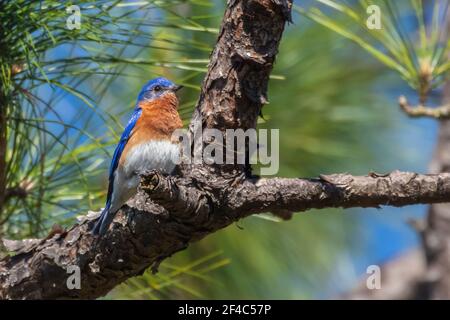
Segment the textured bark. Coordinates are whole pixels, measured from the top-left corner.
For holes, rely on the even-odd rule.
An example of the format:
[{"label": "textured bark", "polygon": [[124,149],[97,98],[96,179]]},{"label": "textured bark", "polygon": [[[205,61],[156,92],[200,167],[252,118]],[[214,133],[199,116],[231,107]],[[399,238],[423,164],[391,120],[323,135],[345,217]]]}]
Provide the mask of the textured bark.
[{"label": "textured bark", "polygon": [[[204,129],[219,129],[226,139],[226,129],[241,129],[245,130],[256,127],[257,119],[260,114],[262,105],[267,102],[267,89],[269,76],[273,66],[286,21],[290,21],[291,0],[276,0],[242,1],[231,0],[225,13],[216,46],[211,55],[208,72],[204,80],[199,100],[190,125],[191,140],[195,141],[194,133]],[[205,165],[205,163],[193,163],[182,168],[184,173],[196,178],[201,183],[210,184],[210,174],[216,175],[220,172],[229,179],[228,185],[234,179],[239,180],[250,171],[249,165]],[[192,154],[201,154],[201,150],[209,141],[193,144]]]},{"label": "textured bark", "polygon": [[230,208],[237,212],[258,213],[282,209],[286,209],[294,211],[305,211],[313,208],[318,209],[329,207],[378,207],[382,205],[403,206],[412,204],[448,202],[450,198],[450,173],[444,173],[433,175],[422,175],[414,173],[396,171],[389,174],[381,175],[372,173],[367,176],[352,176],[348,174],[321,175],[319,179],[291,179],[283,178],[261,179],[253,181],[249,179],[234,188],[231,194]]},{"label": "textured bark", "polygon": [[[382,205],[401,205],[448,201],[450,197],[450,174],[422,175],[405,172],[395,172],[388,175],[351,176],[347,174],[327,176],[316,179],[249,179],[232,188],[225,198],[221,198],[222,193],[212,192],[199,187],[195,178],[187,177],[164,177],[157,173],[147,173],[142,180],[139,194],[128,206],[123,208],[114,222],[111,230],[102,238],[94,237],[90,231],[95,215],[90,215],[67,231],[60,230],[53,232],[45,239],[18,241],[5,241],[5,246],[17,254],[0,261],[0,298],[17,299],[47,298],[95,298],[105,294],[115,286],[130,277],[140,274],[150,266],[155,270],[163,259],[187,247],[190,242],[196,241],[215,231],[251,214],[280,209],[302,211],[313,208],[336,207],[378,207]],[[67,268],[74,265],[79,267],[81,274],[81,290],[69,290],[66,284],[68,277]],[[227,179],[217,177],[211,185],[226,183]]]}]

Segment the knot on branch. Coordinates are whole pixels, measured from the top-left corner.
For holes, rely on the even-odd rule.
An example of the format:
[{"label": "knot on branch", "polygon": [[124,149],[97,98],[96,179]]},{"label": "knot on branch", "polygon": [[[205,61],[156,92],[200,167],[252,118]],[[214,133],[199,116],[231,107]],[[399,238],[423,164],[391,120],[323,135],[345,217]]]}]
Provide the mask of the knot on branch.
[{"label": "knot on branch", "polygon": [[323,174],[319,175],[320,182],[324,182],[321,187],[323,192],[320,195],[319,199],[328,199],[331,194],[333,198],[338,199],[345,199],[345,197],[353,192],[352,187],[352,183],[354,180],[352,175],[342,173],[344,174],[337,174],[325,175]]},{"label": "knot on branch", "polygon": [[353,181],[353,177],[351,175],[347,174],[338,174],[326,175],[322,174],[318,177],[323,181],[338,186],[343,186],[348,185]]}]

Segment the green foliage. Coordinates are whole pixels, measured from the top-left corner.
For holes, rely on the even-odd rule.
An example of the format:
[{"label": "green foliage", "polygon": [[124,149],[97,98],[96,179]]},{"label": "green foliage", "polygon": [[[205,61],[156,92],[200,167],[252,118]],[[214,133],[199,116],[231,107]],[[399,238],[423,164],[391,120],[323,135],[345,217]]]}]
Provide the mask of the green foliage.
[{"label": "green foliage", "polygon": [[[445,0],[436,0],[430,1],[432,6],[431,23],[426,23],[424,4],[422,0],[393,1],[389,0],[382,0],[370,1],[364,0],[352,1],[314,0],[311,7],[296,6],[295,10],[316,22],[345,37],[356,43],[386,66],[394,70],[413,88],[418,91],[420,97],[423,103],[430,90],[442,84],[447,73],[450,69],[450,63],[447,58],[449,45],[446,35],[446,14],[449,2]],[[381,29],[369,29],[367,23],[369,16],[375,12],[366,10],[372,5],[376,5],[380,9]],[[417,32],[412,32],[404,26],[408,23],[416,25]]]},{"label": "green foliage", "polygon": [[223,258],[223,251],[217,251],[197,259],[194,259],[183,265],[179,265],[163,262],[160,267],[160,271],[154,275],[148,270],[141,276],[130,279],[125,283],[116,288],[109,294],[109,298],[128,299],[151,299],[155,300],[160,299],[195,298],[208,298],[203,294],[202,289],[194,288],[199,285],[214,286],[222,286],[214,277],[208,275],[213,271],[225,266],[231,262],[228,258]]},{"label": "green foliage", "polygon": [[[117,1],[77,1],[81,14],[81,29],[68,30],[65,23],[71,13],[65,11],[69,4],[55,1],[1,1],[0,6],[0,36],[2,40],[0,57],[2,108],[7,117],[6,190],[20,190],[20,196],[12,196],[6,199],[0,214],[1,233],[11,237],[18,237],[43,235],[53,223],[70,223],[74,215],[90,209],[98,209],[102,204],[106,188],[100,181],[104,176],[111,150],[123,128],[119,115],[130,110],[133,105],[133,98],[125,102],[120,99],[120,113],[111,105],[109,90],[125,78],[135,77],[140,73],[135,70],[146,70],[146,75],[137,80],[142,84],[150,78],[149,71],[155,76],[164,69],[181,70],[186,73],[186,79],[205,70],[208,47],[203,43],[188,40],[182,36],[182,32],[214,34],[217,30],[204,27],[193,19],[182,17],[174,9],[188,1],[155,1],[124,3]],[[143,53],[155,48],[163,52],[187,52],[193,49],[204,52],[205,59],[189,58],[184,55],[177,59],[170,59],[164,54],[144,59],[138,58]],[[197,6],[211,6],[207,1],[192,1]],[[174,36],[169,30],[178,30],[180,36]]]}]

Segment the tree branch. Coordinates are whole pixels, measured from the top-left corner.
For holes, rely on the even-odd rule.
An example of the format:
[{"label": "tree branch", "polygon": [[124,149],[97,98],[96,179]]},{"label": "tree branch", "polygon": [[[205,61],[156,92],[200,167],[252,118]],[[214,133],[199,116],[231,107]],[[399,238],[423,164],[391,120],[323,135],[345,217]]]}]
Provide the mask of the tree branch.
[{"label": "tree branch", "polygon": [[432,107],[434,108],[424,106],[420,104],[420,105],[414,107],[409,104],[405,96],[400,96],[399,101],[399,105],[402,110],[410,117],[428,117],[442,120],[450,118],[450,105],[443,105],[439,107]]},{"label": "tree branch", "polygon": [[231,197],[231,209],[241,212],[258,213],[282,209],[287,209],[293,211],[305,211],[311,209],[320,209],[328,207],[340,207],[344,208],[357,207],[378,207],[382,205],[401,206],[424,203],[450,202],[450,173],[432,174],[424,175],[408,172],[395,171],[389,174],[381,175],[372,173],[367,176],[354,176],[347,174],[321,175],[319,179],[288,179],[284,178],[260,179],[253,182],[249,180],[236,188]]},{"label": "tree branch", "polygon": [[[140,194],[120,212],[111,229],[104,238],[96,238],[89,231],[93,223],[93,216],[89,216],[68,230],[50,234],[52,238],[3,243],[10,251],[16,250],[16,255],[0,261],[0,298],[47,298],[95,298],[105,294],[115,286],[130,277],[140,274],[150,265],[155,271],[162,260],[187,247],[190,242],[196,241],[250,214],[282,209],[301,211],[313,208],[336,207],[377,207],[381,205],[401,205],[448,201],[450,197],[450,174],[421,175],[407,172],[395,172],[388,175],[351,176],[347,174],[324,176],[318,179],[284,179],[280,178],[252,180],[246,180],[230,192],[224,201],[220,201],[217,194],[207,192],[197,185],[193,179],[184,177],[163,177],[156,173],[145,176],[142,181]],[[69,290],[66,284],[68,276],[66,271],[69,266],[78,266],[81,272],[82,286],[80,290]],[[155,204],[149,198],[155,199]]]}]

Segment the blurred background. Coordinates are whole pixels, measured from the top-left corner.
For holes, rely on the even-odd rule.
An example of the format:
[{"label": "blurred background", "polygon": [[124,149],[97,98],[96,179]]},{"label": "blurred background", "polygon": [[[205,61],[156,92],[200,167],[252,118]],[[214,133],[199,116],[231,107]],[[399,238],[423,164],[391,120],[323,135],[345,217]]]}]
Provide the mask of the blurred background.
[{"label": "blurred background", "polygon": [[[151,78],[164,76],[186,87],[180,95],[182,117],[187,125],[196,102],[225,7],[225,2],[200,0],[174,1],[73,1],[80,9],[80,29],[67,27],[76,11],[65,11],[69,5],[51,1],[27,1],[1,2],[0,15],[2,37],[8,52],[0,50],[2,73],[2,103],[7,117],[6,190],[15,188],[23,192],[4,197],[0,214],[0,237],[16,239],[45,236],[54,223],[71,226],[77,216],[102,207],[106,196],[108,166],[115,146],[133,107],[141,86]],[[437,66],[444,65],[429,96],[429,104],[439,104],[445,64],[440,60],[447,47],[447,38],[437,35],[435,41],[416,50],[420,32],[422,15],[424,25],[444,29],[448,1],[395,1],[394,8],[385,1],[378,1],[383,13],[392,10],[382,19],[395,19],[395,26],[385,24],[406,35],[405,48],[417,54],[404,61],[389,41],[371,42],[369,31],[361,27],[361,22],[351,18],[344,9],[352,8],[361,17],[366,17],[365,1],[311,1],[296,1],[292,23],[286,28],[269,85],[269,104],[264,107],[260,128],[280,128],[280,177],[315,177],[321,174],[344,172],[366,174],[370,171],[382,173],[396,170],[427,172],[436,139],[437,123],[431,119],[409,119],[397,106],[397,97],[403,94],[417,103],[415,73],[421,57],[431,51],[438,56]],[[408,219],[424,217],[426,206],[410,206],[401,208],[384,207],[380,209],[325,209],[296,214],[291,221],[281,222],[270,215],[252,216],[206,238],[164,262],[156,276],[148,272],[115,288],[105,299],[165,299],[188,298],[237,299],[304,299],[333,297],[352,288],[364,276],[368,265],[379,265],[419,245],[417,234],[408,224]],[[342,33],[343,28],[364,40],[358,41]],[[396,65],[389,64],[381,55],[394,56]],[[414,66],[405,73],[400,73],[401,67],[410,63]],[[369,43],[380,55],[366,50]]]}]

